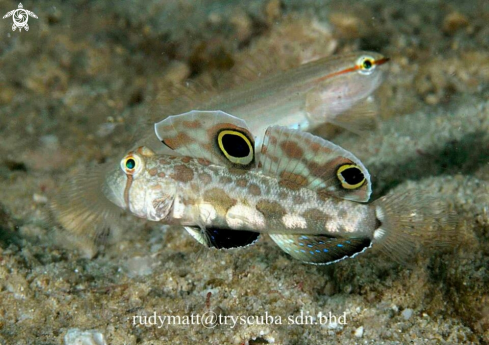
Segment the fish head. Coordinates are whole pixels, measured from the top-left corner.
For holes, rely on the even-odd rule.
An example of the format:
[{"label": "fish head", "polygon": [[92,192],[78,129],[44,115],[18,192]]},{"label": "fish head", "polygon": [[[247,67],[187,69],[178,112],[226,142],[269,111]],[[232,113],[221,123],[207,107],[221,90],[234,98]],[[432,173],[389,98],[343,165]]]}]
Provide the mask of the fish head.
[{"label": "fish head", "polygon": [[355,102],[368,96],[378,88],[385,78],[387,70],[387,63],[390,59],[379,53],[363,51],[345,55],[338,61],[338,65],[335,72],[324,77],[324,92],[340,97],[347,102]]},{"label": "fish head", "polygon": [[120,166],[110,171],[106,176],[103,192],[106,197],[114,204],[132,213],[138,217],[154,221],[159,221],[167,216],[171,210],[176,194],[176,185],[172,179],[165,178],[165,167],[159,163],[159,157],[152,150],[144,146],[142,146],[137,149],[129,152],[121,159]]},{"label": "fish head", "polygon": [[378,88],[385,78],[388,67],[387,63],[390,59],[379,53],[373,52],[363,52],[355,59],[354,66],[355,73],[351,74],[352,85],[358,83],[358,87],[363,87],[366,96]]}]

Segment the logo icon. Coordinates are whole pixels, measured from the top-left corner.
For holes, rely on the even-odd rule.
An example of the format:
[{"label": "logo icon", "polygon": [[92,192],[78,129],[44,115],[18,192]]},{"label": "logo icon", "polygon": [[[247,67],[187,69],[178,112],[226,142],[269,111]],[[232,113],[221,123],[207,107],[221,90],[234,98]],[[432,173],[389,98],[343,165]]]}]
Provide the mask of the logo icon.
[{"label": "logo icon", "polygon": [[29,30],[28,21],[28,17],[30,16],[37,19],[37,15],[30,11],[23,9],[23,6],[20,2],[17,9],[9,12],[3,16],[3,19],[7,18],[11,16],[13,17],[13,23],[12,30],[15,31],[18,27],[19,31],[22,31],[23,27],[27,32]]}]

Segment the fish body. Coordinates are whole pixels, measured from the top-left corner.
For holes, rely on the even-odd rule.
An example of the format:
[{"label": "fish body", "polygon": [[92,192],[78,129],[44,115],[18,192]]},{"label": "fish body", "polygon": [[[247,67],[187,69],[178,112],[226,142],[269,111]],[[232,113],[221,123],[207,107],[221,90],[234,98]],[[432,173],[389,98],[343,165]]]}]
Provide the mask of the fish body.
[{"label": "fish body", "polygon": [[[265,175],[258,169],[249,171],[230,168],[213,164],[206,160],[188,157],[156,155],[147,148],[140,148],[135,152],[130,152],[130,156],[137,157],[137,161],[144,165],[144,171],[139,172],[140,176],[127,186],[127,190],[119,195],[126,194],[127,200],[120,200],[119,206],[142,218],[172,224],[228,229],[297,234],[320,233],[335,236],[371,236],[376,224],[374,207],[338,198],[300,186],[300,184]],[[120,187],[127,184],[117,182]]]},{"label": "fish body", "polygon": [[361,162],[349,152],[321,138],[300,131],[278,126],[268,128],[260,145],[255,145],[254,137],[244,121],[221,111],[193,111],[181,115],[172,116],[155,125],[156,135],[169,150],[169,154],[157,154],[147,147],[141,147],[127,153],[120,163],[120,168],[110,171],[105,177],[104,194],[113,204],[139,217],[167,224],[181,225],[204,246],[228,249],[250,245],[255,242],[261,233],[268,233],[281,249],[298,259],[308,263],[329,264],[359,254],[376,244],[392,256],[401,258],[410,253],[415,240],[432,233],[439,219],[429,214],[426,203],[410,204],[402,197],[385,197],[367,205],[371,192],[370,175]]},{"label": "fish body", "polygon": [[[221,92],[209,99],[198,101],[192,99],[200,97],[200,93],[187,97],[194,100],[183,107],[178,103],[178,112],[194,110],[221,110],[244,120],[256,138],[258,145],[268,126],[279,125],[308,132],[325,123],[331,123],[359,134],[365,133],[374,128],[376,121],[377,109],[376,104],[370,96],[383,82],[387,73],[388,58],[379,53],[364,51],[360,51],[322,58],[302,65],[296,68],[276,73],[254,81],[244,83],[232,89]],[[141,139],[133,147],[147,146],[158,152],[160,148],[153,131],[149,131],[141,135]]]},{"label": "fish body", "polygon": [[[268,126],[277,125],[300,129],[305,131],[310,130],[322,123],[329,122],[343,124],[336,120],[338,116],[363,101],[379,87],[385,78],[386,72],[385,64],[389,59],[378,53],[370,52],[354,52],[321,59],[304,64],[294,69],[274,74],[257,81],[248,83],[221,94],[211,100],[196,108],[202,110],[221,110],[243,119],[247,122],[249,128],[256,136],[261,137]],[[366,112],[358,115],[370,116]]]}]

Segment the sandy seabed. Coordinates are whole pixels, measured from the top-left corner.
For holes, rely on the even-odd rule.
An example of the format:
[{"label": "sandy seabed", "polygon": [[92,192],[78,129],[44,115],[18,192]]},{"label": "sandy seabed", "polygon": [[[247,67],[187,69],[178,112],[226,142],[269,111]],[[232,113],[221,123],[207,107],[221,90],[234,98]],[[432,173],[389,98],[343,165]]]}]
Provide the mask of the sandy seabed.
[{"label": "sandy seabed", "polygon": [[[12,18],[0,21],[0,344],[265,344],[489,344],[489,193],[489,6],[487,1],[324,1],[277,0],[265,1],[118,1],[50,1],[22,3],[40,18],[29,18],[30,31],[12,32]],[[188,80],[218,91],[239,83],[240,70],[247,70],[251,58],[258,60],[270,51],[261,68],[289,68],[316,57],[357,50],[377,50],[390,57],[388,78],[376,94],[381,106],[378,129],[364,137],[342,132],[332,140],[357,155],[373,176],[374,197],[417,189],[447,204],[457,214],[458,246],[442,251],[424,251],[409,265],[401,265],[374,251],[332,266],[310,266],[291,259],[265,237],[252,247],[228,252],[203,249],[180,228],[152,224],[127,216],[128,229],[116,242],[98,247],[96,256],[87,260],[87,246],[71,242],[52,220],[48,203],[61,191],[63,181],[71,179],[81,168],[114,159],[136,141],[138,130],[156,117],[169,115],[162,94],[172,86]],[[0,2],[1,15],[19,6],[15,1]],[[207,316],[222,316],[217,324],[207,325]],[[338,131],[326,128],[328,135]]]}]

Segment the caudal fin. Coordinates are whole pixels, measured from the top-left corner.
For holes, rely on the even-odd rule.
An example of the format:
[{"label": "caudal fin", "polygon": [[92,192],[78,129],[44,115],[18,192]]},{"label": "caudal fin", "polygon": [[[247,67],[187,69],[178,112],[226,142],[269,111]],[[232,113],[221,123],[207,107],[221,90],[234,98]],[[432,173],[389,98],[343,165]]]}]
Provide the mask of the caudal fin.
[{"label": "caudal fin", "polygon": [[453,247],[457,241],[457,226],[455,215],[447,203],[424,195],[419,192],[410,192],[402,194],[391,194],[376,200],[373,204],[376,209],[376,214],[381,223],[380,227],[374,232],[373,245],[389,256],[399,262],[405,262],[416,253],[418,247]]}]

